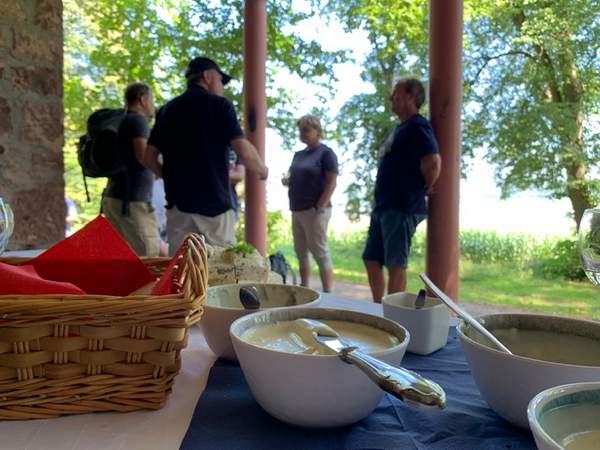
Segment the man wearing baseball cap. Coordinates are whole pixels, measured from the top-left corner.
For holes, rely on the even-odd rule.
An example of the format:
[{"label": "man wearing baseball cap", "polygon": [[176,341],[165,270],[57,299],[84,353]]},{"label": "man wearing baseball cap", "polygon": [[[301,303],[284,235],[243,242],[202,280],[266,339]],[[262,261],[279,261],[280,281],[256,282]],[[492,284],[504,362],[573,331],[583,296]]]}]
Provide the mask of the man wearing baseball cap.
[{"label": "man wearing baseball cap", "polygon": [[[232,79],[212,59],[198,56],[189,62],[185,75],[188,87],[184,93],[173,99],[160,109],[148,142],[147,165],[158,176],[164,178],[167,207],[167,235],[171,255],[177,250],[187,233],[194,232],[203,234],[209,243],[224,246],[235,244],[235,228],[236,216],[229,178],[230,147],[243,160],[247,169],[256,173],[263,181],[268,175],[268,170],[252,144],[245,138],[232,103],[224,97],[224,86]],[[158,156],[162,154],[162,164]]]}]

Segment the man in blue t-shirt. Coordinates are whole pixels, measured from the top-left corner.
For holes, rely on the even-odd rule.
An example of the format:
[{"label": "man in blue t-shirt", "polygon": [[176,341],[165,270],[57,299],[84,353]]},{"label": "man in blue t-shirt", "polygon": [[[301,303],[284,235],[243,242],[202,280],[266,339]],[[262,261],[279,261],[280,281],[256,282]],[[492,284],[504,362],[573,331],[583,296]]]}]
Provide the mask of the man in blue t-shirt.
[{"label": "man in blue t-shirt", "polygon": [[[240,126],[232,103],[224,97],[224,87],[232,78],[222,71],[214,61],[204,57],[198,57],[191,61],[186,72],[187,89],[183,94],[168,102],[159,112],[149,140],[147,164],[156,175],[164,178],[167,207],[167,231],[170,254],[175,253],[187,233],[194,232],[203,234],[209,243],[221,246],[235,244],[234,228],[236,217],[229,177],[230,146],[244,162],[248,170],[254,172],[263,180],[267,178],[268,171],[253,145],[245,138]],[[163,162],[159,162],[158,153],[162,154]]]},{"label": "man in blue t-shirt", "polygon": [[385,293],[385,286],[383,266],[388,268],[388,294],[405,290],[407,282],[406,271],[411,242],[417,226],[427,215],[427,206],[425,196],[433,192],[434,185],[439,176],[441,168],[441,160],[436,139],[429,121],[418,113],[425,99],[425,91],[421,81],[413,78],[406,78],[397,81],[390,98],[392,111],[398,116],[400,123],[380,148],[380,156],[374,194],[374,207],[363,257],[374,301],[379,303]]}]

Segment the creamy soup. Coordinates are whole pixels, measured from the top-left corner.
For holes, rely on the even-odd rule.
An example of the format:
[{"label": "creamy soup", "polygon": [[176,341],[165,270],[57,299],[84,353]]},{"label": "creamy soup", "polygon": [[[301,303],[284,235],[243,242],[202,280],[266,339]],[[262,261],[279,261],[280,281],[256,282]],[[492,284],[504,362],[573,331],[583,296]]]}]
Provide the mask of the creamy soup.
[{"label": "creamy soup", "polygon": [[[334,354],[334,352],[316,341],[312,330],[300,321],[283,321],[275,323],[255,326],[243,332],[240,338],[252,344],[271,349],[291,353],[314,354],[325,355]],[[320,320],[336,331],[345,342],[352,346],[356,346],[365,353],[369,353],[389,348],[399,344],[399,339],[386,331],[367,325],[352,322],[331,320]]]},{"label": "creamy soup", "polygon": [[[582,404],[569,404],[555,408],[542,415],[540,422],[542,426],[551,437],[563,447],[568,450],[593,449],[600,450],[600,404],[590,403],[584,403]],[[573,424],[582,431],[568,434],[565,438],[562,430],[569,429],[569,424]],[[559,436],[553,433],[561,433]]]},{"label": "creamy soup", "polygon": [[[545,331],[510,328],[506,329],[492,329],[491,332],[507,347],[515,354],[539,360],[568,364],[591,366],[600,366],[600,340],[568,334]],[[486,338],[477,336],[476,340],[483,343]]]},{"label": "creamy soup", "polygon": [[573,434],[564,439],[562,444],[565,450],[600,450],[600,429],[588,431]]}]

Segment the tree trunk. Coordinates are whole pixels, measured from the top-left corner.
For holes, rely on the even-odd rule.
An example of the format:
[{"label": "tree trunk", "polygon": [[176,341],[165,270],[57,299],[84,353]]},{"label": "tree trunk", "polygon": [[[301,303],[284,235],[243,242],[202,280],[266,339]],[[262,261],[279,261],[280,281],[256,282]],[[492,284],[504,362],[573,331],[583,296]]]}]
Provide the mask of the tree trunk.
[{"label": "tree trunk", "polygon": [[571,142],[566,144],[571,150],[562,158],[567,174],[567,194],[570,200],[574,214],[574,219],[578,228],[585,209],[593,207],[592,198],[588,182],[585,175],[586,174],[585,153],[583,147],[582,137],[583,127],[583,113],[579,110],[577,114],[576,125],[577,123],[575,134],[572,138]]},{"label": "tree trunk", "polygon": [[[539,62],[546,72],[546,86],[543,93],[544,100],[563,105],[567,115],[566,120],[562,124],[567,131],[562,137],[564,149],[560,156],[559,160],[567,175],[567,183],[565,187],[565,192],[571,202],[575,223],[578,228],[585,209],[592,207],[592,198],[589,183],[586,178],[586,155],[584,150],[583,133],[584,115],[582,111],[582,101],[583,89],[574,56],[567,45],[552,54],[557,57],[552,58],[543,44],[534,44],[533,47],[538,57]],[[526,16],[522,9],[513,14],[513,23],[520,33]]]},{"label": "tree trunk", "polygon": [[572,113],[567,116],[572,123],[567,129],[571,131],[566,136],[567,151],[564,156],[567,175],[567,194],[571,202],[574,214],[574,219],[578,229],[584,210],[593,206],[589,183],[586,177],[586,157],[583,138],[584,116],[581,106],[583,89],[578,74],[577,67],[569,50],[565,50],[559,57],[559,69],[562,80],[564,103],[570,107]]}]

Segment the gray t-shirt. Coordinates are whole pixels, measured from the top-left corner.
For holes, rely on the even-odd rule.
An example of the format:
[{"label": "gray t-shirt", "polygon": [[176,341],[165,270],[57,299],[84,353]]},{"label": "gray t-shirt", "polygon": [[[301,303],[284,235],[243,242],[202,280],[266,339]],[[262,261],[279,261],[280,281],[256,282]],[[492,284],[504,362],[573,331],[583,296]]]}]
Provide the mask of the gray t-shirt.
[{"label": "gray t-shirt", "polygon": [[326,182],[326,172],[333,172],[338,173],[338,165],[337,158],[333,150],[324,144],[321,144],[313,150],[307,149],[295,153],[290,168],[289,195],[291,211],[300,211],[314,208],[325,188]]}]

